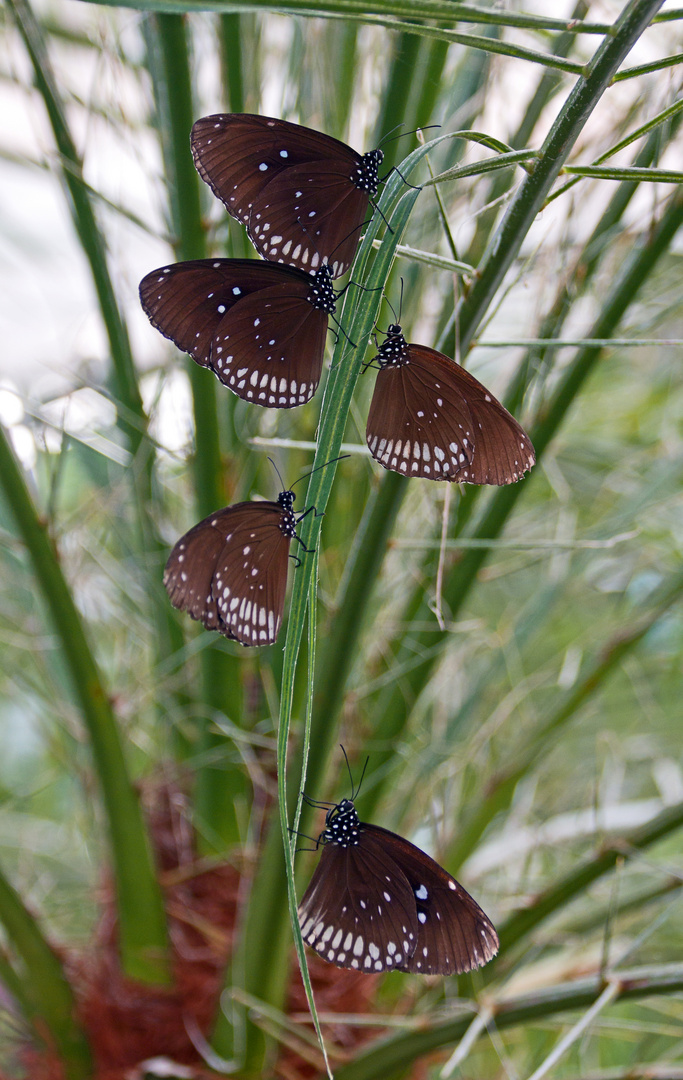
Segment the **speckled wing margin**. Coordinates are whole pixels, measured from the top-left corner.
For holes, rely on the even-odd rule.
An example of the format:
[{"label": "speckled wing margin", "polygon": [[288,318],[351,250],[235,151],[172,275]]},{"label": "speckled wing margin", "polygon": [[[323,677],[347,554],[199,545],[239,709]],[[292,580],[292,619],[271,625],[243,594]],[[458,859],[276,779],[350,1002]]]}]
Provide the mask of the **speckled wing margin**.
[{"label": "speckled wing margin", "polygon": [[499,940],[493,924],[467,891],[433,859],[407,840],[378,826],[372,826],[371,845],[365,845],[372,858],[376,857],[376,851],[386,846],[388,836],[390,853],[405,875],[415,900],[418,925],[417,943],[413,952],[398,965],[399,969],[424,974],[438,974],[449,975],[470,971],[488,962],[499,950]]},{"label": "speckled wing margin", "polygon": [[264,407],[291,408],[307,403],[316,391],[321,376],[329,313],[335,310],[334,293],[324,271],[320,271],[320,282],[294,268],[255,260],[208,259],[179,262],[150,272],[140,283],[140,301],[153,326],[201,365],[210,369],[222,383],[243,399]]},{"label": "speckled wing margin", "polygon": [[323,849],[320,860],[299,907],[299,918],[304,941],[325,959],[338,966],[371,973],[389,970],[400,965],[415,948],[418,935],[418,923],[413,895],[408,883],[383,851],[373,851],[372,857],[362,847],[344,848],[328,843]]},{"label": "speckled wing margin", "polygon": [[406,362],[386,364],[378,373],[367,422],[366,440],[372,456],[385,468],[410,476],[469,483],[503,485],[519,480],[536,460],[531,440],[515,419],[473,375],[443,354],[421,345],[408,344]]},{"label": "speckled wing margin", "polygon": [[275,502],[245,502],[217,511],[195,526],[176,543],[166,564],[164,584],[174,606],[186,611],[208,629],[214,629],[246,646],[268,645],[275,642],[282,622],[286,589],[289,551],[291,537],[282,532],[283,507]]}]

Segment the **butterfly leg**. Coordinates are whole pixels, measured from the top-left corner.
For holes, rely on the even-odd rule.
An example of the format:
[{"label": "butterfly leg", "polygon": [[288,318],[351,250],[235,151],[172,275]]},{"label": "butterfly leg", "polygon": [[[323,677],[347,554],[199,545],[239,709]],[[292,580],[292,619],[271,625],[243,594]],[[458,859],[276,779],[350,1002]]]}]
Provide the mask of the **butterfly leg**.
[{"label": "butterfly leg", "polygon": [[397,166],[393,166],[386,175],[384,178],[380,178],[378,182],[382,184],[386,182],[394,171],[398,174],[406,185],[414,190],[421,191],[421,186],[412,185],[403,175]]},{"label": "butterfly leg", "polygon": [[[357,347],[356,343],[354,343],[340,323],[333,314],[330,314],[330,319],[335,323],[338,328],[339,332],[343,335],[353,348]],[[338,341],[338,335],[336,335],[337,339]]]},{"label": "butterfly leg", "polygon": [[[305,511],[297,518],[297,525],[309,514],[313,512],[316,518],[320,517],[325,516],[325,512],[318,512],[316,506],[311,506]],[[297,536],[296,539],[300,539]]]},{"label": "butterfly leg", "polygon": [[288,826],[288,833],[293,836],[297,836],[302,837],[312,842],[316,846],[312,848],[296,848],[295,853],[302,851],[317,851],[320,845],[320,841],[301,832],[300,831]]}]

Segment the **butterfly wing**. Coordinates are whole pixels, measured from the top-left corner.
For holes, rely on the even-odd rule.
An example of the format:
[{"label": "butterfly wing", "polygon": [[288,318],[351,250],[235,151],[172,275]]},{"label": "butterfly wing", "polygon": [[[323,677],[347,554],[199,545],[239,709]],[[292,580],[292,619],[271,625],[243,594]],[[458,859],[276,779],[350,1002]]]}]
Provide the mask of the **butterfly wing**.
[{"label": "butterfly wing", "polygon": [[356,187],[350,177],[353,166],[336,160],[312,162],[290,168],[264,189],[254,201],[248,224],[249,235],[257,250],[267,259],[296,266],[304,270],[314,271],[323,262],[329,263],[333,278],[339,277],[349,269],[356,252],[369,204],[369,194]]},{"label": "butterfly wing", "polygon": [[248,227],[251,240],[263,257],[313,271],[322,261],[329,261],[335,278],[348,270],[359,242],[358,230],[367,213],[369,195],[355,185],[352,178],[360,168],[362,158],[351,147],[329,136],[283,120],[247,114],[218,114],[199,119],[193,126],[191,140],[193,156],[199,174],[232,215]]},{"label": "butterfly wing", "polygon": [[248,646],[272,644],[276,640],[282,621],[286,588],[290,539],[280,528],[284,510],[277,502],[248,502],[226,508],[206,518],[179,540],[167,562],[164,581],[172,603],[203,623],[209,629],[217,629],[226,636]]},{"label": "butterfly wing", "polygon": [[479,484],[507,484],[519,479],[536,460],[531,442],[519,424],[489,392],[466,370],[439,352],[420,345],[409,344],[407,363],[387,364],[378,373],[367,422],[366,441],[373,457],[386,468],[410,476]]},{"label": "butterfly wing", "polygon": [[212,370],[219,379],[239,396],[264,406],[290,408],[311,399],[320,380],[328,319],[326,312],[308,301],[312,279],[297,269],[254,260],[209,259],[181,262],[150,272],[139,285],[142,306],[154,326],[199,364]]},{"label": "butterfly wing", "polygon": [[374,860],[379,850],[398,867],[407,880],[416,908],[418,931],[415,950],[398,965],[401,970],[425,974],[453,975],[471,970],[488,962],[498,952],[499,940],[492,923],[466,890],[427,854],[405,839],[378,826],[363,825],[366,837],[364,846]]},{"label": "butterfly wing", "polygon": [[467,370],[458,366],[461,377],[462,391],[468,403],[473,418],[475,442],[475,452],[470,468],[470,483],[503,485],[519,480],[535,463],[535,452],[529,436],[515,419],[493,395]]},{"label": "butterfly wing", "polygon": [[323,848],[322,855],[298,909],[303,940],[326,960],[338,966],[373,973],[400,967],[414,947],[418,934],[418,922],[412,890],[393,862],[381,849],[368,852],[363,844],[346,847],[329,842]]},{"label": "butterfly wing", "polygon": [[173,606],[187,612],[192,618],[201,622],[209,630],[223,629],[219,619],[216,603],[212,591],[212,583],[218,558],[225,545],[225,538],[230,526],[232,506],[217,512],[196,525],[177,541],[166,564],[163,580]]},{"label": "butterfly wing", "polygon": [[325,312],[312,306],[288,281],[244,297],[228,311],[217,328],[212,342],[209,365],[219,379],[241,398],[266,407],[291,408],[305,403],[312,398],[320,381],[328,322],[328,317]]}]

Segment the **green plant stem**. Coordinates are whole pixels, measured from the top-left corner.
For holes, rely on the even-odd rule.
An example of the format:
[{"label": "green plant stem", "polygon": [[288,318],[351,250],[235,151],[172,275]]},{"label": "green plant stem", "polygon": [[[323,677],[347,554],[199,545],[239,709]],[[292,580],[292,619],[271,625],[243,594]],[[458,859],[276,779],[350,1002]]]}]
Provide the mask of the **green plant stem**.
[{"label": "green plant stem", "polygon": [[[309,793],[314,797],[320,796],[325,778],[325,768],[329,754],[338,737],[334,721],[338,714],[345,684],[357,651],[357,647],[368,613],[369,603],[408,484],[407,478],[388,471],[381,479],[367,504],[346,565],[329,628],[325,634],[316,681],[312,727],[313,735],[309,760]],[[303,831],[307,831],[308,813],[304,818]]]},{"label": "green plant stem", "polygon": [[633,181],[660,182],[678,184],[683,183],[683,174],[676,171],[649,168],[592,166],[565,166],[563,172],[580,177],[606,179],[621,181],[628,180]]},{"label": "green plant stem", "polygon": [[[190,132],[193,122],[192,87],[188,33],[185,21],[177,15],[155,15],[146,20],[145,29],[162,142],[176,255],[180,260],[206,257],[205,234],[201,218],[200,183],[190,153]],[[197,841],[201,851],[225,851],[240,840],[236,808],[245,795],[246,787],[242,770],[228,759],[226,736],[215,728],[211,719],[204,719],[199,732],[199,755],[204,764],[198,769],[195,781],[195,805],[198,829]],[[195,437],[193,464],[197,517],[201,520],[226,502],[222,472],[217,408],[216,381],[211,372],[188,360],[193,406]],[[239,727],[242,720],[241,668],[239,658],[212,644],[201,652],[203,700],[211,712],[224,715]],[[223,389],[228,409],[232,408],[235,396]]]},{"label": "green plant stem", "polygon": [[[348,1063],[335,1070],[335,1080],[382,1080],[398,1071],[404,1071],[413,1062],[424,1055],[447,1048],[464,1036],[472,1023],[473,1015],[469,1010],[465,1015],[430,1025],[426,1021],[423,1029],[380,1040]],[[607,984],[597,976],[560,984],[519,997],[487,1002],[492,1012],[492,1021],[498,1030],[522,1027],[529,1028],[533,1022],[570,1011],[585,1010],[597,1000]],[[612,974],[610,980],[618,981],[619,991],[616,1001],[639,999],[654,995],[676,994],[683,988],[683,964],[672,964],[649,968],[635,968]]]},{"label": "green plant stem", "polygon": [[[61,162],[60,176],[74,227],[89,264],[109,345],[112,368],[112,387],[117,406],[117,423],[127,440],[134,460],[128,472],[131,479],[137,518],[138,543],[142,553],[158,554],[161,548],[152,509],[153,448],[147,437],[147,418],[144,412],[126,325],[118,306],[108,264],[106,242],[97,222],[90,190],[83,180],[82,164],[68,125],[67,115],[60,97],[42,33],[28,0],[8,0],[32,62],[36,86],[44,102]],[[158,660],[162,662],[180,643],[176,620],[170,611],[160,582],[148,578]]]},{"label": "green plant stem", "polygon": [[[251,893],[243,934],[242,954],[249,962],[234,966],[233,979],[243,979],[242,990],[280,1008],[287,981],[286,956],[289,944],[284,845],[291,840],[271,821]],[[381,292],[419,191],[411,189],[406,192],[402,178],[393,173],[386,183],[380,201],[381,214],[376,213],[368,226],[351,275],[368,289],[365,303],[360,305],[348,289],[340,321],[351,340],[362,343],[370,339],[381,301]],[[364,349],[351,350],[344,335],[339,335],[332,363],[332,374],[325,387],[314,468],[338,457],[355,385],[361,371]],[[280,752],[288,743],[298,656],[311,588],[312,561],[304,560],[296,572],[290,605],[281,690],[278,742]],[[299,535],[305,548],[314,549],[319,542],[321,524],[334,479],[335,467],[333,463],[312,473],[304,505],[317,507],[318,515],[311,514],[301,522]],[[259,1075],[263,1065],[264,1044],[261,1032],[248,1019],[245,1025],[245,1067],[248,1075]],[[213,1043],[223,1056],[231,1055],[236,1041],[230,1017],[219,1017]],[[366,281],[363,272],[374,253],[373,241],[386,218],[391,222]],[[410,176],[411,170],[431,149],[432,143],[415,151],[400,165],[403,176]],[[300,790],[298,780],[287,788],[287,819],[291,821]],[[290,767],[298,766],[298,777],[302,772],[301,763],[294,760]],[[315,742],[317,732],[312,729],[310,741]]]},{"label": "green plant stem", "polygon": [[[539,30],[568,31],[601,35],[610,33],[613,27],[608,23],[556,19],[508,11],[502,12],[491,11],[479,6],[457,3],[457,10],[452,0],[319,0],[313,6],[309,0],[279,0],[272,2],[265,0],[242,0],[237,4],[232,0],[203,0],[203,10],[229,11],[235,8],[282,12],[313,17],[329,14],[342,18],[361,17],[367,13],[410,19],[427,19],[444,22],[450,26],[455,21],[497,26],[507,26]],[[198,10],[191,0],[146,0],[146,10],[179,13]],[[136,0],[124,0],[123,6],[132,6]],[[97,0],[104,3],[110,0]]]},{"label": "green plant stem", "polygon": [[69,167],[62,166],[61,174],[74,226],[89,263],[108,339],[114,371],[116,395],[122,407],[117,420],[130,442],[132,453],[136,454],[143,441],[147,423],[139,391],[127,330],[118,306],[108,267],[105,242],[98,226],[89,194],[82,182],[82,164],[71,135],[40,27],[27,0],[8,0],[33,66],[35,84],[44,102],[60,157]]},{"label": "green plant stem", "polygon": [[523,180],[488,248],[480,272],[459,312],[459,329],[461,345],[464,352],[519,250],[521,244],[589,117],[597,105],[621,63],[662,5],[662,0],[629,0],[614,26],[611,34],[606,36],[575,85],[546,138],[534,171]]},{"label": "green plant stem", "polygon": [[25,981],[15,974],[7,961],[3,959],[0,977],[9,976],[9,991],[15,982],[24,1008],[37,1036],[57,1051],[67,1080],[87,1080],[92,1074],[92,1061],[86,1036],[75,1020],[76,1003],[61,963],[41,932],[37,921],[27,909],[14,889],[0,871],[0,916],[12,946],[23,962],[26,974]]},{"label": "green plant stem", "polygon": [[57,1052],[67,1080],[87,1080],[92,1074],[92,1061],[86,1035],[75,1020],[76,1003],[60,961],[41,932],[37,921],[24,905],[20,897],[0,871],[0,916],[13,949],[22,959],[26,978],[19,977],[4,955],[0,961],[0,978],[16,999],[39,1040]]},{"label": "green plant stem", "polygon": [[[517,129],[510,139],[511,147],[516,150],[522,149],[529,143],[538,122],[546,106],[562,84],[562,74],[555,70],[547,68],[541,75],[538,83]],[[481,259],[499,211],[497,202],[511,186],[516,174],[505,171],[498,174],[493,178],[486,202],[494,204],[489,209],[478,215],[474,236],[467,251],[466,260],[477,265]],[[558,56],[567,57],[572,50],[576,41],[576,35],[571,31],[559,35],[552,43],[552,52]],[[584,17],[588,9],[587,0],[578,0],[571,15],[577,19]]]},{"label": "green plant stem", "polygon": [[2,429],[0,427],[0,482],[32,561],[34,572],[51,615],[90,741],[95,769],[101,786],[110,834],[116,884],[122,966],[128,976],[147,982],[167,982],[169,976],[164,906],[138,798],[129,778],[115,717],[88,640],[56,553],[44,525],[38,518],[26,485]]},{"label": "green plant stem", "polygon": [[239,14],[221,14],[219,18],[219,42],[221,51],[222,79],[226,94],[229,112],[237,113],[244,112],[246,98],[244,80],[242,39],[243,31],[243,17]]}]

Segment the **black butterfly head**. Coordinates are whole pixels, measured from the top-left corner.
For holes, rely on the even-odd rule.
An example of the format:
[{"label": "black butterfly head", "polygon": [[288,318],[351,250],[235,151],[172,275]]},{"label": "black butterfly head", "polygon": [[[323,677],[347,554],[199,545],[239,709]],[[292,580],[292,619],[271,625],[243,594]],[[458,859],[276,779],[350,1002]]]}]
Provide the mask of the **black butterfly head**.
[{"label": "black butterfly head", "polygon": [[279,525],[280,529],[285,536],[292,538],[296,536],[296,518],[293,510],[293,506],[296,496],[292,490],[282,490],[278,496],[278,503],[283,511],[282,517]]},{"label": "black butterfly head", "polygon": [[389,326],[386,333],[385,341],[381,345],[375,359],[381,369],[390,365],[401,366],[409,362],[409,348],[402,331],[400,324],[394,323]]},{"label": "black butterfly head", "polygon": [[328,810],[326,817],[326,827],[320,835],[318,842],[323,844],[332,843],[345,847],[356,846],[360,843],[360,824],[353,800],[345,799]]},{"label": "black butterfly head", "polygon": [[323,263],[312,277],[312,281],[307,298],[308,302],[315,308],[324,312],[329,315],[335,314],[336,308],[336,296],[332,284],[332,271],[327,263]]},{"label": "black butterfly head", "polygon": [[278,503],[285,511],[291,511],[297,495],[291,490],[282,490],[278,496]]},{"label": "black butterfly head", "polygon": [[355,172],[352,178],[354,184],[362,191],[373,197],[377,194],[378,186],[378,175],[379,167],[384,157],[383,151],[379,148],[363,154]]}]

